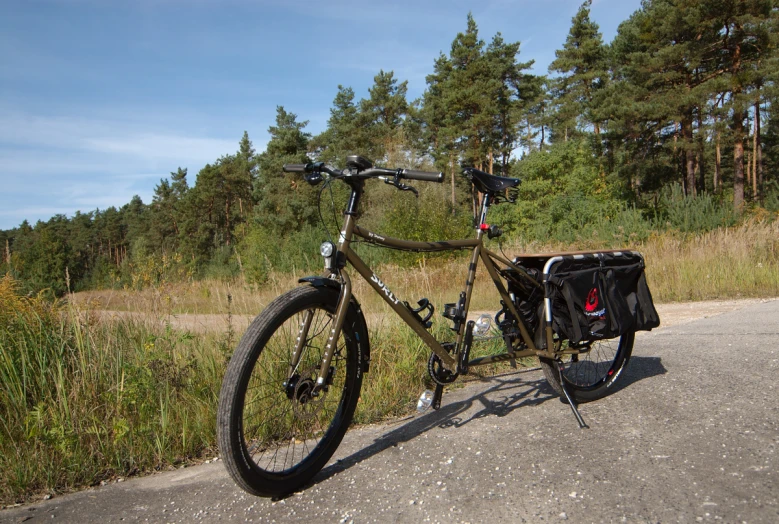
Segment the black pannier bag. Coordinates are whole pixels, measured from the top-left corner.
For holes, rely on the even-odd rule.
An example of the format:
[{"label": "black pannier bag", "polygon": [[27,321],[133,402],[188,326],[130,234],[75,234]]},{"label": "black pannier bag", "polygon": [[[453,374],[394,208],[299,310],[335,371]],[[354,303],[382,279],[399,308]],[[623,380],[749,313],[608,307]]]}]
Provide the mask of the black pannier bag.
[{"label": "black pannier bag", "polygon": [[660,325],[660,321],[647,286],[642,255],[636,252],[621,251],[562,256],[562,260],[550,259],[547,292],[552,308],[552,326],[555,333],[574,344],[617,337],[632,331],[650,330]]}]

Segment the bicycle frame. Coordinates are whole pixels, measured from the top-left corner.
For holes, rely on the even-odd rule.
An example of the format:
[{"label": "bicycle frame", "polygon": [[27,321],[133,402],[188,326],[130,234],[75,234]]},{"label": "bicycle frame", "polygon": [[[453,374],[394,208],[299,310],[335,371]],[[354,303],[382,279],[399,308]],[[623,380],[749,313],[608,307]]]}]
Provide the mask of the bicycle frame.
[{"label": "bicycle frame", "polygon": [[[503,282],[496,266],[496,261],[516,271],[530,282],[540,286],[521,268],[497,254],[484,247],[483,240],[486,216],[490,203],[487,194],[483,199],[476,238],[445,241],[423,242],[410,241],[383,236],[362,228],[356,224],[357,208],[363,187],[362,181],[355,181],[350,184],[352,188],[352,194],[345,212],[345,221],[340,234],[337,250],[346,261],[355,269],[395,312],[425,343],[441,360],[444,366],[453,373],[459,371],[458,361],[433,336],[418,319],[350,247],[354,235],[366,241],[391,248],[420,252],[435,252],[472,249],[472,254],[465,284],[463,318],[467,318],[478,262],[481,260],[506,307],[517,322],[521,338],[527,349],[517,352],[508,349],[507,353],[473,359],[467,363],[469,367],[533,356],[556,358],[551,325],[546,326],[546,349],[537,348]],[[352,295],[351,280],[346,269],[342,268],[325,276],[339,280],[341,284],[341,295],[317,382],[317,388],[323,388],[333,354],[334,341],[338,339]],[[454,354],[459,357],[465,333],[467,321],[461,321],[457,335]],[[295,357],[302,348],[306,338],[307,322],[303,321]]]},{"label": "bicycle frame", "polygon": [[[523,254],[513,262],[485,248],[484,234],[491,238],[502,233],[485,223],[489,205],[514,200],[518,179],[497,177],[470,167],[463,172],[483,195],[475,238],[432,242],[417,242],[386,237],[358,226],[358,205],[367,179],[378,179],[403,191],[417,191],[402,181],[411,180],[442,182],[444,174],[408,169],[377,168],[360,156],[348,156],[346,169],[334,170],[321,163],[284,164],[285,172],[302,173],[310,185],[340,180],[352,188],[337,248],[328,242],[320,247],[326,273],[299,279],[305,285],[280,296],[256,318],[240,342],[226,372],[217,408],[217,435],[228,472],[241,488],[254,495],[282,497],[303,487],[331,458],[355,415],[365,372],[369,371],[370,345],[365,316],[352,294],[351,265],[431,350],[426,368],[435,391],[422,393],[418,407],[440,409],[445,387],[472,367],[536,355],[549,387],[566,399],[581,428],[587,427],[575,403],[595,400],[609,394],[630,359],[636,329],[652,329],[660,324],[645,280],[643,258],[635,252],[621,260],[622,251]],[[442,316],[452,321],[456,337],[444,329],[429,332],[434,309],[425,298],[416,307],[401,301],[351,247],[357,239],[393,249],[426,252],[471,250],[465,285],[456,304],[444,304]],[[500,296],[502,308],[496,316],[495,336],[484,336],[487,326],[467,319],[480,260]],[[472,346],[480,354],[489,356],[471,359]],[[552,304],[557,312],[553,335]],[[616,349],[609,345],[619,336]]]}]

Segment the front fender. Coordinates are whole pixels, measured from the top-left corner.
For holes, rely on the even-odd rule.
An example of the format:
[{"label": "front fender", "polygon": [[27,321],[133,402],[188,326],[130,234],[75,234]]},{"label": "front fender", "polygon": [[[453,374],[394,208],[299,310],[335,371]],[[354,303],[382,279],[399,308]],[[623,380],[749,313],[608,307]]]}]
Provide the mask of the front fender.
[{"label": "front fender", "polygon": [[[369,371],[370,359],[370,344],[367,326],[364,316],[358,301],[354,295],[352,295],[349,308],[347,315],[352,317],[356,340],[361,354],[362,372],[366,373]],[[320,276],[307,276],[299,279],[298,283],[306,283],[315,287],[325,287],[341,290],[341,283],[333,279]]]}]

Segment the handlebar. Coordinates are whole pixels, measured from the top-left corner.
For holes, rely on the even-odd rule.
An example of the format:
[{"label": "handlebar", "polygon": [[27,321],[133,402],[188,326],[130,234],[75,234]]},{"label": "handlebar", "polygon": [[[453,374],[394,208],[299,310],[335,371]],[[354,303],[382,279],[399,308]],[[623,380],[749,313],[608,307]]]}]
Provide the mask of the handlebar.
[{"label": "handlebar", "polygon": [[306,168],[308,164],[283,164],[283,171],[287,172],[302,173],[306,173]]},{"label": "handlebar", "polygon": [[283,171],[293,173],[303,173],[324,172],[334,176],[346,176],[365,179],[389,176],[403,179],[436,182],[440,183],[443,182],[444,176],[442,172],[432,172],[410,169],[394,169],[375,167],[365,169],[355,174],[351,174],[330,168],[321,163],[310,163],[308,164],[283,164]]},{"label": "handlebar", "polygon": [[400,174],[402,178],[414,180],[426,181],[442,183],[444,178],[443,172],[429,172],[417,170],[407,169],[403,169]]}]

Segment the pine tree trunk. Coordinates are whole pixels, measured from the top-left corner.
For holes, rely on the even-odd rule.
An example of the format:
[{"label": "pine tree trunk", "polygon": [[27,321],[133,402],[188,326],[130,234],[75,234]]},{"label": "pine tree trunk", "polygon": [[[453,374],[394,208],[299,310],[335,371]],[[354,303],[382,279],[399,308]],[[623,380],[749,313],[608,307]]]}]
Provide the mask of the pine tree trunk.
[{"label": "pine tree trunk", "polygon": [[762,146],[759,142],[758,145],[757,153],[758,159],[758,185],[759,197],[761,204],[762,202],[763,195],[764,189],[764,177],[763,175],[764,171],[762,151]]},{"label": "pine tree trunk", "polygon": [[[733,112],[734,150],[734,210],[736,215],[740,215],[744,206],[744,147],[743,140],[744,120],[745,116],[741,108],[736,107]],[[735,77],[740,71],[741,47],[737,42],[733,55],[733,64],[732,71]],[[731,96],[737,106],[742,89],[740,85],[737,85],[732,89]]]},{"label": "pine tree trunk", "polygon": [[673,148],[672,152],[674,157],[676,155],[678,138],[679,134],[679,122],[674,122],[674,131],[673,144]]},{"label": "pine tree trunk", "polygon": [[752,177],[753,197],[757,200],[759,196],[758,193],[758,167],[759,145],[760,121],[759,98],[754,105],[754,129],[753,138],[752,161]]},{"label": "pine tree trunk", "polygon": [[685,192],[687,196],[695,196],[695,155],[692,149],[692,119],[690,115],[682,121],[682,134],[685,144],[684,157],[685,155]]},{"label": "pine tree trunk", "polygon": [[229,197],[226,201],[226,245],[229,246],[230,244],[230,202]]},{"label": "pine tree trunk", "polygon": [[454,155],[450,152],[450,168],[451,188],[452,210],[452,214],[455,215],[456,204],[455,181],[454,159]]},{"label": "pine tree trunk", "polygon": [[698,189],[700,194],[704,193],[706,189],[706,184],[705,179],[706,175],[705,170],[705,152],[703,126],[703,121],[700,108],[699,107],[697,112],[698,130],[698,134],[697,138],[698,144],[698,157],[697,162],[699,174],[698,181]]},{"label": "pine tree trunk", "polygon": [[[719,131],[715,130],[716,136],[714,140],[716,144],[715,148],[714,157],[714,180],[712,180],[712,184],[714,187],[714,192],[716,192],[719,185],[720,173],[720,168],[722,161],[722,153],[719,146]],[[714,126],[716,130],[717,124],[717,118],[715,115],[714,120]]]},{"label": "pine tree trunk", "polygon": [[488,154],[489,170],[489,174],[493,174],[493,153],[491,150]]},{"label": "pine tree trunk", "polygon": [[744,205],[744,155],[743,132],[743,125],[744,115],[741,110],[734,110],[733,122],[734,138],[734,212],[738,215],[742,212]]}]

